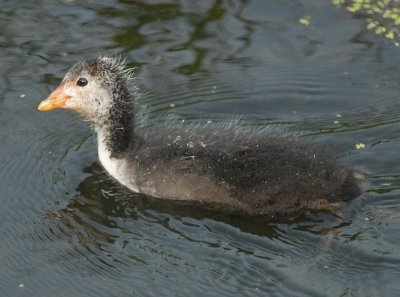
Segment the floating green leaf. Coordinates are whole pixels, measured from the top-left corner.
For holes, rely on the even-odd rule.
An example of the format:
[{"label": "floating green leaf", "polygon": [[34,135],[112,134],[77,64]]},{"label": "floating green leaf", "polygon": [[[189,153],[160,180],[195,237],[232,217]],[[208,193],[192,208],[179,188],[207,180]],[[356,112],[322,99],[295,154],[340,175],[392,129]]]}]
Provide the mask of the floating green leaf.
[{"label": "floating green leaf", "polygon": [[305,26],[306,26],[310,25],[311,21],[311,17],[307,17],[309,16],[305,17],[299,19],[299,23]]},{"label": "floating green leaf", "polygon": [[359,143],[355,144],[356,149],[363,149],[367,146],[363,143]]}]

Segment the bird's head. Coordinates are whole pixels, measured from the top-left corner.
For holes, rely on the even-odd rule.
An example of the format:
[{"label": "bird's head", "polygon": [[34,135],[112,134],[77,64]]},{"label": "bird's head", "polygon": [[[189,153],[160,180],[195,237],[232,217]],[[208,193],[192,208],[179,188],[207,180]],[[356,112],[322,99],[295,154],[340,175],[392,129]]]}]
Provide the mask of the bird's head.
[{"label": "bird's head", "polygon": [[38,107],[38,111],[47,111],[59,108],[69,109],[77,112],[96,125],[101,125],[119,115],[121,111],[133,110],[134,91],[132,89],[132,70],[125,70],[125,63],[118,59],[101,57],[103,58],[91,59],[85,60],[74,65],[67,73],[59,86],[52,92],[48,98],[42,101]]}]

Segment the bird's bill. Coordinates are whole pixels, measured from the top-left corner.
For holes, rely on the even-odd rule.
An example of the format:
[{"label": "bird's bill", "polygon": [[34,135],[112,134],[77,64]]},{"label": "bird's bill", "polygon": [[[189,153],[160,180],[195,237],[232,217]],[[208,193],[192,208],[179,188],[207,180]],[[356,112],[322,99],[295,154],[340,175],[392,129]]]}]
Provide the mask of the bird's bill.
[{"label": "bird's bill", "polygon": [[65,106],[66,101],[71,97],[67,95],[66,95],[64,91],[64,87],[65,86],[61,85],[52,92],[48,98],[44,100],[39,104],[38,109],[40,111],[49,111],[57,108],[61,108]]}]

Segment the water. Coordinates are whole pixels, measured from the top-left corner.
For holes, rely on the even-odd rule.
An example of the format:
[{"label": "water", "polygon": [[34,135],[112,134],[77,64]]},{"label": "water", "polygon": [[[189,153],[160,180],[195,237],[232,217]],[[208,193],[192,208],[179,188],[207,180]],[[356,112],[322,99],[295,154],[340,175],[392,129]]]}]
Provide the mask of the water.
[{"label": "water", "polygon": [[[292,1],[233,0],[181,1],[72,1],[4,1],[0,2],[0,227],[0,296],[396,296],[400,289],[399,187],[400,183],[400,130],[399,75],[400,50],[391,40],[366,29],[366,15],[351,14],[327,1],[314,0]],[[277,125],[289,130],[298,131],[342,154],[343,162],[365,173],[368,178],[362,195],[348,204],[346,216],[340,218],[328,213],[307,213],[299,217],[278,219],[237,217],[154,199],[129,192],[109,178],[97,161],[95,137],[77,115],[65,111],[37,113],[36,106],[57,85],[67,69],[77,61],[101,53],[126,57],[130,66],[138,66],[139,82],[151,111],[150,122],[170,112],[189,120],[202,118],[217,121],[229,118],[231,114],[241,114],[248,125]],[[308,17],[310,25],[300,24],[298,20]],[[366,148],[355,149],[361,142]]]}]

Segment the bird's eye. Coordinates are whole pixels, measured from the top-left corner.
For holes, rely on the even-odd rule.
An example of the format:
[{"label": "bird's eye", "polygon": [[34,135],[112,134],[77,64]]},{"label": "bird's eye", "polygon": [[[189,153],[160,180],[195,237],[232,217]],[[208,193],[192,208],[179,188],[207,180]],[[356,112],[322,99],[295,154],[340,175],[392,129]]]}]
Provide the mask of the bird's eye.
[{"label": "bird's eye", "polygon": [[88,83],[87,79],[83,78],[81,78],[77,81],[77,85],[81,87],[86,86]]}]

